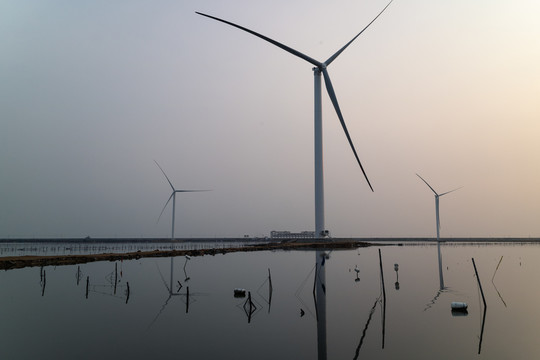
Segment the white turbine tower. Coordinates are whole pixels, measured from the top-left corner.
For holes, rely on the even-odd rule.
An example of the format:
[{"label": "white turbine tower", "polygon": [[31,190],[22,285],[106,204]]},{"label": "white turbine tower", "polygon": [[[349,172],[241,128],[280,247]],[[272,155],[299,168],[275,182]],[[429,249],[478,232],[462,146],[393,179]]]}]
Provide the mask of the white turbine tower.
[{"label": "white turbine tower", "polygon": [[172,210],[172,223],[171,240],[174,240],[175,220],[175,205],[176,193],[195,192],[201,192],[210,191],[208,190],[177,190],[173,185],[164,171],[158,163],[154,160],[156,164],[162,172],[167,180],[172,189],[172,192],[161,212],[158,218],[158,223],[160,218],[171,199],[171,197],[173,201]]},{"label": "white turbine tower", "polygon": [[310,63],[316,67],[313,68],[314,76],[314,123],[315,177],[315,231],[316,237],[325,237],[324,211],[324,190],[323,167],[322,117],[321,82],[321,74],[324,76],[327,92],[332,102],[342,127],[356,159],[369,186],[373,192],[373,190],[357,154],[340,109],[337,98],[330,79],[327,68],[349,45],[373,23],[386,9],[391,4],[392,0],[384,7],[382,11],[351,40],[324,62],[320,62],[298,51],[265,36],[241,26],[225,20],[209,15],[198,12],[195,13],[219,21],[245,31],[270,43]]},{"label": "white turbine tower", "polygon": [[434,193],[435,197],[436,224],[437,238],[438,253],[439,269],[440,281],[440,285],[441,291],[444,287],[442,272],[442,261],[440,249],[440,228],[439,205],[439,198],[442,196],[460,189],[461,187],[452,190],[441,194],[439,194],[431,187],[427,181],[422,178],[419,174],[416,174],[431,190]]}]

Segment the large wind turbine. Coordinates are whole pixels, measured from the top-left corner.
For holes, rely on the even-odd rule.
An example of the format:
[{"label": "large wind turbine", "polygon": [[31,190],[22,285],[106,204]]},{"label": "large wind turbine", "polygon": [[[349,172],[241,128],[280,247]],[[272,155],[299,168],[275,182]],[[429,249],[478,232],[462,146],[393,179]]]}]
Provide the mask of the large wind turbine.
[{"label": "large wind turbine", "polygon": [[175,189],[175,188],[164,171],[158,163],[154,160],[156,164],[162,172],[167,180],[172,189],[172,192],[170,196],[164,206],[158,218],[158,223],[160,218],[171,199],[171,197],[173,201],[172,210],[172,224],[171,239],[174,240],[175,220],[175,205],[176,193],[193,192],[199,192],[210,191],[208,190],[179,190]]},{"label": "large wind turbine", "polygon": [[351,40],[324,62],[320,62],[298,51],[254,31],[233,23],[204,13],[196,12],[198,14],[221,22],[232,26],[247,32],[268,42],[310,63],[316,67],[313,68],[314,76],[314,124],[315,176],[315,237],[325,237],[324,210],[324,191],[323,168],[322,118],[321,81],[321,74],[323,75],[328,94],[332,102],[342,127],[356,159],[368,184],[373,192],[373,189],[360,161],[348,131],[338,103],[337,98],[328,73],[327,67],[362,33],[383,13],[393,0],[391,0],[375,18],[368,24]]},{"label": "large wind turbine", "polygon": [[421,175],[416,174],[431,190],[434,193],[435,197],[436,219],[437,242],[438,250],[439,273],[440,277],[440,285],[441,291],[444,287],[444,284],[442,272],[442,261],[440,249],[440,229],[439,206],[439,198],[442,196],[455,191],[461,188],[461,187],[452,190],[441,194],[438,194],[429,183],[420,176]]}]

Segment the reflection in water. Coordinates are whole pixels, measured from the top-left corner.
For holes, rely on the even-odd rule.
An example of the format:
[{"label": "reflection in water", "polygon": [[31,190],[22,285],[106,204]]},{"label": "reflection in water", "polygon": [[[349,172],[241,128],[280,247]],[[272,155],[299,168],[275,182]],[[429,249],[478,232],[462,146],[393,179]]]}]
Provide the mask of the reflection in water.
[{"label": "reflection in water", "polygon": [[[14,270],[0,272],[0,319],[0,333],[5,334],[2,359],[26,358],[149,359],[153,353],[159,358],[218,358],[224,355],[238,359],[258,358],[305,358],[352,359],[412,358],[420,360],[438,358],[502,360],[512,353],[521,358],[536,358],[540,345],[533,338],[540,328],[537,311],[538,287],[526,285],[535,282],[537,274],[532,264],[540,260],[540,245],[449,246],[443,243],[440,248],[445,250],[445,266],[453,267],[444,280],[452,287],[438,292],[429,311],[421,311],[439,288],[436,273],[426,273],[426,266],[436,266],[433,246],[382,247],[379,260],[377,247],[365,249],[360,263],[356,250],[332,252],[330,259],[323,251],[262,252],[237,255],[194,257],[186,263],[186,258],[148,259],[75,265]],[[474,281],[471,256],[475,259],[479,280],[492,273],[492,282],[510,299],[506,308],[491,285],[484,292],[485,300],[490,299],[490,322],[487,322],[487,307],[482,304],[479,282]],[[454,318],[450,316],[450,292],[469,302],[468,317]],[[407,279],[417,279],[398,291],[391,289],[383,296],[383,282],[395,283],[405,268]],[[306,306],[295,299],[295,290],[311,270],[301,294]],[[247,289],[245,298],[233,298],[232,289],[240,283]],[[363,275],[361,282],[354,282],[357,262]],[[196,291],[214,294],[200,302]],[[35,351],[24,345],[31,337]],[[386,342],[386,318],[389,323],[389,342]],[[128,299],[129,286],[134,287],[134,296]],[[272,293],[272,283],[279,284],[279,291]],[[184,264],[187,275],[194,277],[185,284]],[[523,254],[524,265],[520,268],[518,257]],[[263,309],[272,302],[270,315]],[[83,324],[74,332],[73,323]],[[84,299],[87,279],[88,300]],[[245,302],[250,289],[251,302]],[[63,339],[61,344],[53,342],[59,338]],[[246,275],[246,263],[251,271]]]},{"label": "reflection in water", "polygon": [[440,286],[440,290],[442,290],[445,288],[444,283],[442,265],[442,257],[440,247],[440,241],[437,241],[438,258],[439,274]]},{"label": "reflection in water", "polygon": [[396,276],[395,289],[398,290],[400,289],[399,279],[399,275],[398,270],[399,272],[399,266],[396,262],[396,264],[394,264],[394,269],[396,273]]},{"label": "reflection in water", "polygon": [[[329,259],[329,254],[323,251],[317,251],[316,256],[314,294],[314,298],[316,314],[317,326],[318,359],[323,360],[327,359],[327,344],[326,321],[326,260]],[[370,311],[367,322],[362,333],[362,336],[356,350],[354,359],[357,359],[373,314],[378,303],[382,301],[382,305],[381,309],[382,313],[382,349],[384,349],[385,343],[385,330],[386,308],[386,295],[381,251],[379,250],[380,278],[381,287],[379,296],[376,299]],[[357,280],[359,271],[357,265],[354,270],[357,274]],[[303,311],[301,308],[301,316],[303,316]]]},{"label": "reflection in water", "polygon": [[[304,308],[305,308],[313,318],[317,318],[317,316],[311,310],[309,305],[305,302],[301,295],[302,292],[310,278],[312,273],[317,269],[317,264],[315,264],[315,266],[311,269],[309,273],[303,280],[300,284],[295,292],[295,296],[301,304],[304,307],[300,309],[301,315],[302,317],[305,313],[303,309]],[[314,278],[313,291],[313,297],[315,297],[315,289],[317,277],[316,274]]]},{"label": "reflection in water", "polygon": [[382,343],[381,348],[384,349],[385,343],[385,330],[386,308],[386,293],[385,288],[383,267],[381,251],[379,250],[380,279],[380,292],[373,305],[370,310],[368,318],[364,328],[358,345],[356,349],[354,359],[358,359],[359,353],[364,341],[369,326],[374,312],[378,303],[382,303],[381,310],[381,315],[382,327],[381,325],[382,333]]},{"label": "reflection in water", "polygon": [[[129,297],[129,284],[121,285],[123,274],[123,270],[118,271],[118,263],[115,262],[115,267],[113,271],[107,274],[105,278],[106,282],[105,284],[101,283],[90,284],[90,278],[91,277],[87,276],[86,287],[86,292],[85,296],[87,300],[90,292],[94,293],[122,299],[126,298],[125,304],[127,304]],[[83,276],[79,268],[76,276]],[[118,289],[123,290],[124,291],[118,291]]]},{"label": "reflection in water", "polygon": [[327,359],[327,346],[326,339],[327,341],[326,326],[326,269],[325,265],[326,261],[329,256],[325,251],[316,251],[315,281],[314,288],[314,295],[317,326],[318,359],[323,360]]},{"label": "reflection in water", "polygon": [[244,303],[242,307],[245,313],[248,318],[248,325],[251,321],[251,319],[254,314],[259,311],[259,306],[258,308],[252,300],[251,293],[252,292],[248,292],[248,297]]},{"label": "reflection in water", "polygon": [[503,298],[494,282],[494,279],[497,271],[503,259],[503,257],[502,255],[497,266],[495,270],[491,280],[494,287],[500,299],[504,305],[506,308],[507,306],[507,305]]},{"label": "reflection in water", "polygon": [[424,311],[428,310],[429,309],[435,304],[437,300],[440,296],[446,289],[444,285],[443,273],[442,266],[442,258],[440,248],[440,241],[437,241],[438,255],[438,259],[439,277],[440,285],[439,289],[433,299],[428,303],[424,309]]},{"label": "reflection in water", "polygon": [[424,311],[428,310],[429,309],[433,306],[434,306],[436,302],[442,293],[446,291],[445,289],[439,289],[433,299],[428,303],[424,309]]},{"label": "reflection in water", "polygon": [[45,289],[46,283],[46,273],[43,267],[43,265],[40,269],[40,282],[41,292],[41,296],[44,296]]},{"label": "reflection in water", "polygon": [[83,275],[81,271],[80,266],[77,266],[77,271],[75,276],[76,278],[76,282],[77,286],[79,285],[81,278],[82,280]]},{"label": "reflection in water", "polygon": [[379,303],[382,293],[381,293],[377,299],[375,301],[371,309],[369,314],[368,319],[362,332],[362,337],[361,335],[360,341],[356,349],[355,353],[354,360],[358,359],[359,353],[360,350],[363,344],[364,339],[367,333],[367,330],[371,321],[372,316],[375,310],[377,304]]},{"label": "reflection in water", "polygon": [[359,274],[360,271],[357,265],[355,265],[354,272],[355,270],[356,274],[355,282],[359,282],[360,281]]},{"label": "reflection in water", "polygon": [[[174,257],[170,257],[170,272],[169,283],[168,285],[157,263],[156,264],[157,269],[161,279],[164,285],[167,290],[168,296],[155,317],[149,325],[147,329],[149,329],[157,320],[163,312],[167,306],[169,302],[173,296],[179,296],[185,298],[186,314],[189,312],[190,297],[189,286],[186,286],[186,293],[180,293],[180,291],[183,287],[179,280],[177,283],[177,288],[176,292],[173,291],[174,277]],[[186,257],[186,262],[184,265],[184,274],[186,274],[186,266],[188,259],[190,258]],[[186,279],[189,280],[189,277],[186,275]],[[129,291],[128,296],[129,298]]]},{"label": "reflection in water", "polygon": [[189,255],[185,255],[185,257],[186,261],[185,261],[183,269],[185,278],[184,277],[184,282],[186,282],[190,280],[190,278],[187,273],[186,270],[187,263],[191,258]]},{"label": "reflection in water", "polygon": [[482,353],[481,352],[481,349],[484,331],[485,320],[486,316],[487,306],[484,294],[481,283],[476,266],[474,258],[472,258],[472,261],[477,281],[481,294],[484,306],[483,317],[482,321],[480,337],[479,341],[478,354]]},{"label": "reflection in water", "polygon": [[381,251],[379,248],[380,275],[381,279],[382,294],[383,298],[382,317],[382,349],[384,349],[385,339],[385,329],[386,307],[386,295],[384,279],[383,267]]},{"label": "reflection in water", "polygon": [[[268,269],[268,276],[266,280],[261,284],[257,290],[257,292],[263,299],[268,305],[268,313],[270,313],[272,297],[273,288],[270,269]],[[267,299],[261,292],[262,287],[267,283],[268,283],[268,294]]]}]

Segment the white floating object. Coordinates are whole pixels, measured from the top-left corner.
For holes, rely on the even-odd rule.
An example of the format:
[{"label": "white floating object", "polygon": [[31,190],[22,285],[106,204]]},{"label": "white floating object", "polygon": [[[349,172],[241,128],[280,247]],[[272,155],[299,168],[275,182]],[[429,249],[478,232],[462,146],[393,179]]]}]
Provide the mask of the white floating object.
[{"label": "white floating object", "polygon": [[463,302],[452,302],[451,305],[452,310],[461,311],[466,311],[468,306],[467,303]]}]

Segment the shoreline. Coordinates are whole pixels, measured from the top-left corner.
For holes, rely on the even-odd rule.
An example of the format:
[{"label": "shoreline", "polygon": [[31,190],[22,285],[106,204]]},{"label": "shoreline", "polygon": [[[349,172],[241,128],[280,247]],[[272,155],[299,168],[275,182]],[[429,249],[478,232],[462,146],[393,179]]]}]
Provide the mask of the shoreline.
[{"label": "shoreline", "polygon": [[[5,243],[79,243],[83,244],[102,243],[173,243],[196,242],[204,243],[209,242],[215,242],[248,243],[252,242],[279,243],[287,241],[306,242],[316,242],[316,239],[308,238],[303,239],[293,238],[246,237],[216,237],[186,238],[178,238],[174,239],[168,238],[95,238],[88,237],[84,238],[6,238],[0,239],[0,244]],[[431,242],[438,241],[433,237],[335,237],[324,241],[343,242]],[[440,242],[506,242],[527,243],[540,242],[540,238],[533,237],[443,237]]]},{"label": "shoreline", "polygon": [[223,254],[238,252],[269,251],[276,250],[322,250],[331,249],[335,250],[344,249],[354,249],[362,247],[375,246],[387,246],[392,244],[373,244],[365,242],[349,241],[345,242],[331,241],[321,241],[317,242],[293,242],[271,243],[249,245],[240,247],[234,247],[215,249],[179,250],[166,250],[140,251],[124,253],[109,253],[82,255],[48,255],[40,256],[36,255],[0,257],[0,270],[6,270],[19,269],[27,267],[73,265],[101,261],[116,261],[155,257],[199,256]]}]

